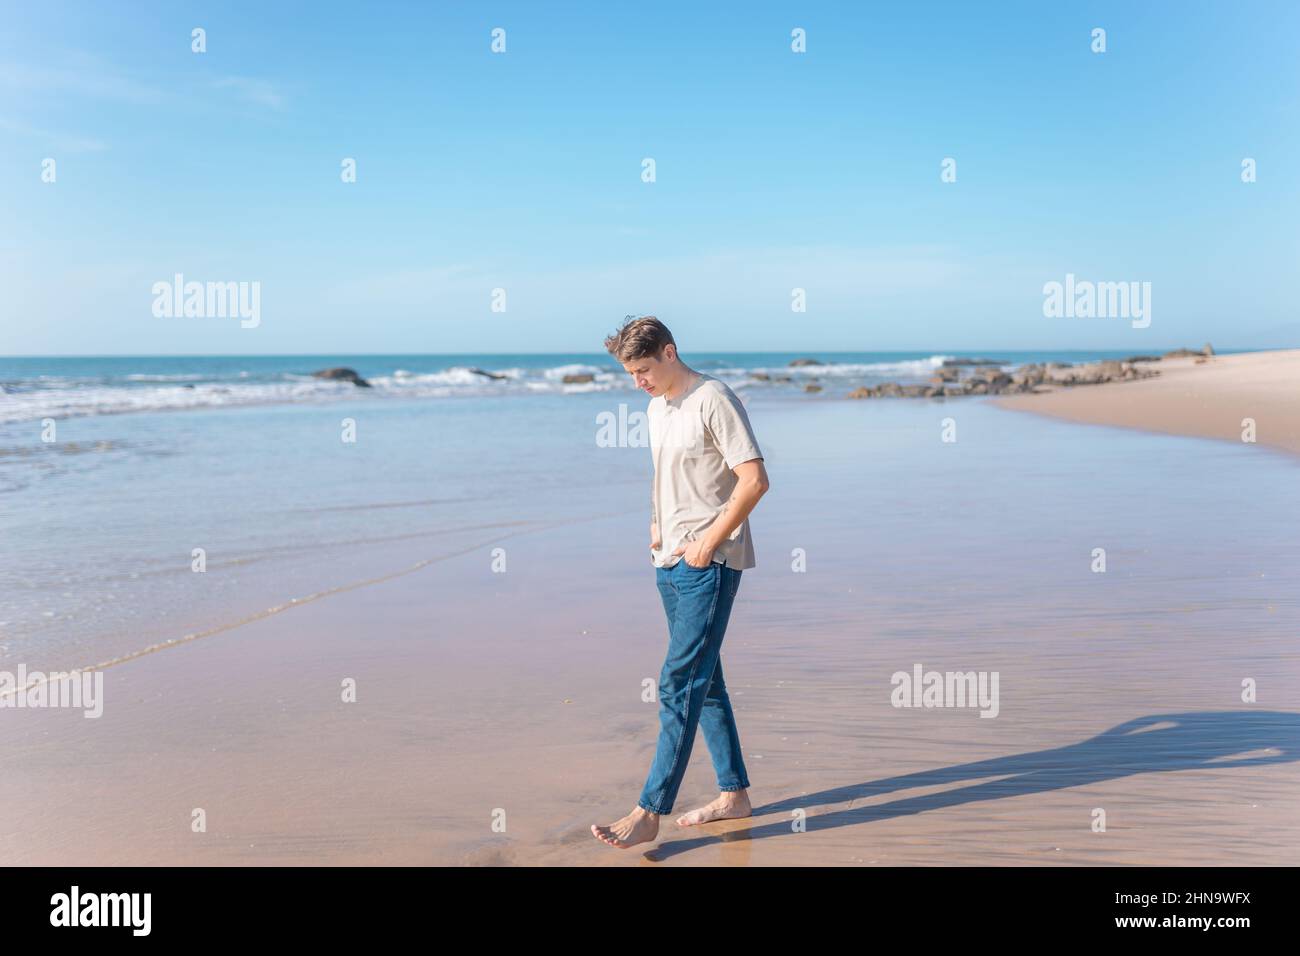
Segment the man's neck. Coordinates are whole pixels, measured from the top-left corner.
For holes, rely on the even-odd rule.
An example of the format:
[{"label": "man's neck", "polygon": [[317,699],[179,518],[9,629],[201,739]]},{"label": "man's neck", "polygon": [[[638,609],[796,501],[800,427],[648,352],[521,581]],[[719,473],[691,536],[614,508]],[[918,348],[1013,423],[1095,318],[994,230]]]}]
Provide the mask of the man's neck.
[{"label": "man's neck", "polygon": [[683,366],[683,370],[671,394],[666,393],[665,398],[668,400],[675,400],[681,397],[688,388],[697,373],[693,369]]}]

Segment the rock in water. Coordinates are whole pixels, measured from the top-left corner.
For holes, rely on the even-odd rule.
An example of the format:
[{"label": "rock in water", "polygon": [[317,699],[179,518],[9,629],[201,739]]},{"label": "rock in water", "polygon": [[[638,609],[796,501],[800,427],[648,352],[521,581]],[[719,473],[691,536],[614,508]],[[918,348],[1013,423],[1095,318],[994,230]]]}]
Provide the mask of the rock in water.
[{"label": "rock in water", "polygon": [[372,387],[369,382],[360,376],[355,370],[344,367],[337,367],[316,371],[311,374],[315,377],[334,380],[342,380],[349,381],[359,387]]}]

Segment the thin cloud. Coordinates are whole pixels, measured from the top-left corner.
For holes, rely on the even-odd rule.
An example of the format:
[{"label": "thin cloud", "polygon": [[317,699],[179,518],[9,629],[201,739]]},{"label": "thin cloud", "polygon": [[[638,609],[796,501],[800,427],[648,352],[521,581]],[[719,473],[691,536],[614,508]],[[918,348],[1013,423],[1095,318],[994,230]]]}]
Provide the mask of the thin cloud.
[{"label": "thin cloud", "polygon": [[215,89],[232,89],[246,101],[280,111],[285,105],[286,100],[283,94],[267,81],[255,78],[238,76],[226,76],[212,82]]},{"label": "thin cloud", "polygon": [[42,140],[45,146],[54,152],[67,153],[101,152],[109,149],[109,145],[98,139],[72,134],[66,134],[34,127],[0,117],[0,128],[13,134]]},{"label": "thin cloud", "polygon": [[449,284],[480,273],[474,266],[467,264],[452,264],[447,266],[407,270],[340,280],[330,284],[327,298],[332,301],[345,301],[351,303],[363,303],[382,302],[386,304],[414,305],[427,301],[430,296],[447,288]]},{"label": "thin cloud", "polygon": [[77,53],[68,66],[36,66],[9,61],[0,62],[0,87],[25,94],[60,93],[137,103],[153,104],[165,99],[164,93],[159,89],[125,75],[97,58]]}]

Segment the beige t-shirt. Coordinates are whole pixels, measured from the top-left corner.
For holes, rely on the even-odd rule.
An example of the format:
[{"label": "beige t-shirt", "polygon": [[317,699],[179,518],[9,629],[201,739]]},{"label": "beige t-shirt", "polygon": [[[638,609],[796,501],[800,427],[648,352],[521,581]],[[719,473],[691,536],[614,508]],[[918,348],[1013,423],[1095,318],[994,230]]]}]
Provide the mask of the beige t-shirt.
[{"label": "beige t-shirt", "polygon": [[[673,567],[683,556],[672,554],[681,543],[699,539],[705,530],[723,512],[738,481],[732,469],[743,462],[763,458],[742,402],[726,384],[709,374],[700,373],[682,394],[671,400],[659,395],[649,401],[647,416],[654,469],[652,485],[652,519],[658,523],[661,547],[651,552],[655,567]],[[713,561],[734,569],[752,568],[756,564],[748,517],[714,552]]]}]

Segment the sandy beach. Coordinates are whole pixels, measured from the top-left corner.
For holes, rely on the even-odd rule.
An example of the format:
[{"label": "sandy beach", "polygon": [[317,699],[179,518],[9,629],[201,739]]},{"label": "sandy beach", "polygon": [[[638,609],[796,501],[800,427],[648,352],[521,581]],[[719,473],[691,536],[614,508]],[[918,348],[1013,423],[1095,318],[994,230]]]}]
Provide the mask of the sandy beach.
[{"label": "sandy beach", "polygon": [[1047,387],[1040,393],[999,397],[993,401],[1002,407],[1051,415],[1075,421],[1221,439],[1243,444],[1243,419],[1254,419],[1256,443],[1300,454],[1300,349],[1213,356],[1202,363],[1191,357],[1168,358],[1142,365],[1160,371],[1158,377],[1125,382],[1111,382],[1095,386]]},{"label": "sandy beach", "polygon": [[[1300,558],[1291,521],[1296,459],[1278,454],[1246,460],[1217,443],[1010,414],[982,399],[955,400],[961,441],[941,443],[931,401],[754,403],[774,488],[754,520],[758,567],[746,572],[722,653],[753,785],[754,818],[679,831],[667,817],[657,843],[621,852],[598,843],[587,829],[631,810],[653,753],[657,716],[641,687],[660,667],[667,629],[644,548],[643,462],[628,456],[627,475],[589,498],[589,515],[545,521],[551,490],[531,488],[535,512],[514,523],[409,539],[355,555],[349,586],[106,668],[103,717],[62,709],[7,710],[0,768],[0,860],[9,865],[299,864],[618,865],[1294,864],[1300,860],[1300,664],[1293,647],[1300,620]],[[1294,363],[1297,352],[1169,367],[1168,377],[1011,400],[1102,417],[1136,409],[1123,423],[1227,438],[1245,413],[1260,421],[1261,442],[1295,427],[1293,398],[1254,384]],[[1000,699],[992,719],[971,707],[894,707],[892,675],[923,670],[998,674]],[[676,809],[686,810],[715,796],[708,757],[698,737]],[[1106,573],[1091,570],[1095,547],[1107,549]],[[508,553],[509,571],[493,573],[494,548]],[[795,548],[806,554],[807,571],[793,570]],[[1243,680],[1257,684],[1257,699],[1243,700]],[[830,445],[827,434],[862,437]]]}]

